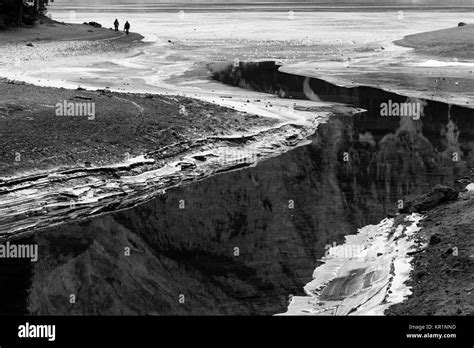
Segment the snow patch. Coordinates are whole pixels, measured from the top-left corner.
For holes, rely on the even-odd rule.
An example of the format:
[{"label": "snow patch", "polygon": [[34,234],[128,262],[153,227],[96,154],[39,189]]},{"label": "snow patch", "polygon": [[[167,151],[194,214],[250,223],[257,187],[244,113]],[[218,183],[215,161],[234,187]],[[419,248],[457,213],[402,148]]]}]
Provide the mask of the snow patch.
[{"label": "snow patch", "polygon": [[[408,254],[414,246],[416,232],[420,231],[419,222],[424,218],[418,214],[413,214],[405,217],[401,223],[395,224],[395,218],[386,218],[377,225],[371,225],[361,228],[356,235],[348,235],[344,244],[330,248],[323,260],[324,264],[316,268],[313,274],[313,280],[304,287],[307,296],[294,296],[285,315],[383,315],[384,311],[393,304],[403,302],[411,292],[410,288],[405,284],[412,269],[411,263],[412,259]],[[356,253],[348,254],[340,251],[344,249],[356,250]]]},{"label": "snow patch", "polygon": [[454,61],[450,62],[434,60],[429,60],[424,62],[413,64],[414,66],[425,67],[474,67],[474,63],[466,62],[458,62]]}]

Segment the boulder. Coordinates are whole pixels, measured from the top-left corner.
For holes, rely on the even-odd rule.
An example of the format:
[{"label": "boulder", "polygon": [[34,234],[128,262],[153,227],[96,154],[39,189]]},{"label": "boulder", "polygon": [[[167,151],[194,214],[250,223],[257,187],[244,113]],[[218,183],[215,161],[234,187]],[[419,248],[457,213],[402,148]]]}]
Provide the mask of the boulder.
[{"label": "boulder", "polygon": [[96,28],[102,28],[102,25],[96,22],[90,22],[88,23],[91,27],[92,26]]},{"label": "boulder", "polygon": [[441,185],[437,185],[426,194],[417,197],[411,201],[407,202],[406,203],[403,209],[399,209],[401,213],[419,213],[423,212],[428,211],[443,203],[457,200],[459,193],[452,188],[445,186]]},{"label": "boulder", "polygon": [[459,22],[458,25],[458,27],[466,26],[467,24],[463,22]]},{"label": "boulder", "polygon": [[429,245],[435,245],[440,243],[441,241],[441,239],[439,235],[435,233],[436,234],[431,235],[429,242]]}]

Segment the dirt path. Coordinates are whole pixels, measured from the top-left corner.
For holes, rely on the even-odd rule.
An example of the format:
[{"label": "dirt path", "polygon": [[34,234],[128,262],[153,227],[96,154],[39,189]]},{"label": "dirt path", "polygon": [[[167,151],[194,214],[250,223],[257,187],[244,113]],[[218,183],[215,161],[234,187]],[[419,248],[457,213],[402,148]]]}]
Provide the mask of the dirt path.
[{"label": "dirt path", "polygon": [[27,26],[19,28],[14,28],[7,30],[0,30],[0,46],[13,43],[15,44],[31,42],[66,41],[96,41],[96,42],[117,40],[125,42],[130,42],[143,39],[142,35],[135,33],[131,33],[127,36],[122,32],[116,32],[113,30],[105,28],[97,28],[89,25],[79,24],[68,24],[54,21],[44,16],[38,23],[33,26]]}]

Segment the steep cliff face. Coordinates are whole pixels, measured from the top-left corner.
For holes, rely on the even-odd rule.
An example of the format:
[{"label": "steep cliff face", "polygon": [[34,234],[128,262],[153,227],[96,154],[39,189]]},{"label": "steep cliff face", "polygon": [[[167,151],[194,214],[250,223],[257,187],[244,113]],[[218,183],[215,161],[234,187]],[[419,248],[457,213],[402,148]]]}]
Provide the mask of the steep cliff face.
[{"label": "steep cliff face", "polygon": [[[385,177],[394,176],[392,182],[398,182],[396,167],[409,166],[412,173],[427,172],[435,176],[445,176],[447,170],[456,176],[465,175],[474,164],[473,146],[474,138],[474,109],[401,95],[375,88],[362,86],[350,87],[338,86],[320,79],[279,72],[280,66],[271,60],[266,62],[241,62],[238,66],[230,65],[209,65],[213,78],[224,83],[261,92],[276,94],[284,98],[293,99],[307,99],[318,101],[345,103],[367,110],[365,114],[354,119],[353,130],[347,133],[349,143],[341,146],[347,151],[354,145],[355,156],[351,156],[350,164],[358,166],[361,164],[354,161],[371,147],[377,148],[378,156],[377,161],[388,162],[395,167],[377,167],[377,173],[369,173],[369,175],[381,175],[380,171],[385,171]],[[407,117],[383,116],[382,107],[386,103],[418,105],[419,109],[418,117]],[[415,185],[419,185],[421,181],[417,180]]]},{"label": "steep cliff face", "polygon": [[[315,263],[324,250],[324,246],[333,240],[330,234],[343,235],[353,228],[351,223],[338,218],[339,211],[344,210],[339,190],[333,178],[318,177],[318,160],[308,160],[312,148],[303,148],[276,159],[265,162],[253,169],[217,176],[198,184],[184,187],[134,209],[111,215],[79,225],[74,224],[37,236],[41,249],[49,258],[41,260],[35,268],[30,306],[31,313],[158,314],[272,314],[286,308],[288,294],[300,292],[302,283],[309,281]],[[77,293],[77,305],[70,306],[66,295]],[[65,242],[78,251],[63,255]],[[122,254],[127,245],[132,249],[129,258]],[[185,294],[185,304],[179,304],[179,294]],[[325,216],[331,217],[329,225],[325,220]],[[55,301],[50,300],[61,295],[62,299]]]},{"label": "steep cliff face", "polygon": [[[424,101],[423,117],[417,120],[407,117],[380,117],[380,103],[388,99],[406,101],[407,97],[391,95],[383,91],[360,89],[348,90],[319,81],[296,76],[282,77],[274,65],[267,63],[219,72],[221,80],[246,87],[296,98],[318,98],[352,103],[369,111],[357,116],[338,115],[320,126],[308,145],[260,163],[255,167],[219,175],[172,190],[161,196],[130,209],[36,232],[30,241],[17,240],[17,243],[38,243],[40,256],[37,263],[0,262],[0,270],[18,270],[18,275],[12,283],[15,295],[5,287],[0,287],[0,313],[61,314],[149,315],[224,314],[275,314],[286,311],[289,294],[300,295],[304,285],[310,281],[313,271],[329,245],[342,242],[345,236],[368,224],[378,223],[387,213],[395,212],[402,202],[427,191],[437,184],[456,186],[461,179],[472,180],[474,129],[472,110]],[[460,155],[454,161],[453,153]],[[259,75],[261,67],[266,71]]]},{"label": "steep cliff face", "polygon": [[[1,315],[24,315],[28,314],[27,304],[28,290],[31,284],[31,280],[33,265],[28,259],[16,259],[0,259],[0,312]],[[21,243],[32,243],[32,240],[24,239]]]},{"label": "steep cliff face", "polygon": [[[133,208],[80,223],[73,223],[37,233],[33,240],[39,244],[40,260],[33,266],[28,295],[21,299],[30,314],[149,314],[154,315],[177,314],[276,314],[286,310],[289,294],[300,294],[304,284],[310,281],[312,273],[328,244],[342,242],[345,235],[356,232],[357,228],[380,221],[386,213],[397,211],[398,201],[424,192],[438,183],[453,185],[458,178],[468,175],[472,157],[472,120],[462,132],[457,133],[447,117],[436,115],[416,121],[397,118],[383,124],[378,121],[379,117],[367,113],[356,117],[337,116],[319,127],[310,144],[259,164],[255,167],[220,175],[173,190],[151,201]],[[459,162],[452,162],[450,150],[456,148],[465,149]],[[70,294],[76,295],[76,303],[70,304]]]}]

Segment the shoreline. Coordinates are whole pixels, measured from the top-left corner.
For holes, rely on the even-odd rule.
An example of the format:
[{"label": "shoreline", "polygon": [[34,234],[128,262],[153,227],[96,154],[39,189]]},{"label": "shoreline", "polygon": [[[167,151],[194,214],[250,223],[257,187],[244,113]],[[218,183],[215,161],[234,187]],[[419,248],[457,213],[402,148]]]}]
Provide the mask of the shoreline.
[{"label": "shoreline", "polygon": [[[143,8],[147,9],[158,10],[167,13],[183,10],[195,13],[212,11],[217,13],[230,11],[237,12],[285,12],[291,10],[298,12],[360,12],[361,7],[366,12],[392,12],[400,10],[407,11],[417,11],[426,10],[433,11],[462,12],[468,10],[474,10],[474,5],[456,5],[452,6],[440,5],[424,5],[416,6],[407,4],[378,6],[372,5],[361,6],[339,5],[327,6],[319,5],[315,6],[307,5],[302,5],[296,6],[290,2],[282,3],[274,3],[280,6],[267,6],[257,5],[250,3],[245,4],[245,10],[242,9],[243,6],[224,5],[227,7],[218,7],[214,4],[200,4],[199,7],[191,7],[196,5],[183,3],[178,6],[168,5],[159,6],[143,4]],[[106,9],[99,6],[88,7],[87,11],[96,12]],[[55,7],[55,10],[64,11],[68,11],[70,6],[65,5]],[[129,8],[125,6],[122,9],[118,4],[119,10],[107,8],[108,11],[115,12],[119,12]],[[203,10],[202,6],[209,6]]]},{"label": "shoreline", "polygon": [[474,47],[470,38],[474,35],[474,24],[468,24],[461,27],[455,27],[410,35],[383,46],[369,57],[349,57],[345,62],[302,62],[282,65],[279,72],[316,78],[341,87],[352,88],[367,87],[381,89],[390,92],[474,109]]},{"label": "shoreline", "polygon": [[[98,91],[72,90],[43,87],[0,80],[0,90],[9,102],[0,106],[0,127],[4,132],[0,141],[3,152],[0,176],[0,193],[3,197],[0,207],[0,238],[4,239],[38,231],[41,228],[83,218],[89,218],[106,212],[126,209],[149,200],[173,187],[221,173],[250,166],[304,144],[307,138],[330,113],[322,107],[311,122],[298,124],[250,114],[191,98],[167,95],[121,93],[104,90]],[[96,103],[97,113],[92,120],[85,117],[60,117],[55,115],[54,102],[60,100]],[[29,103],[14,101],[22,91],[30,96]]]},{"label": "shoreline", "polygon": [[474,24],[468,24],[463,26],[434,31],[415,34],[406,36],[403,39],[393,42],[397,45],[404,47],[413,48],[417,53],[435,57],[447,58],[451,60],[456,59],[455,63],[460,59],[470,60],[470,61],[474,60],[474,43],[470,39],[474,34]]},{"label": "shoreline", "polygon": [[[233,163],[226,169],[220,162],[227,152],[219,152],[219,148],[231,149],[233,158],[268,151],[262,158],[280,154],[271,147],[276,144],[285,144],[284,151],[299,145],[313,128],[281,123],[277,120],[249,114],[186,97],[154,94],[121,93],[104,90],[91,91],[42,87],[0,79],[0,90],[9,102],[0,104],[0,123],[7,122],[0,129],[11,132],[3,139],[8,159],[2,157],[2,178],[0,192],[14,195],[3,209],[7,213],[3,218],[10,224],[9,218],[24,215],[27,219],[38,220],[39,215],[67,215],[67,220],[59,223],[91,217],[118,209],[124,209],[150,199],[171,187],[191,181],[204,179],[210,175],[257,164],[255,160],[246,160],[242,163]],[[106,50],[131,49],[137,44],[143,44],[141,35],[125,38],[103,28],[100,33],[84,25],[84,30],[96,38],[79,37],[56,40],[42,37],[36,41],[29,36],[19,43],[3,43],[12,46],[25,46],[26,42],[52,43],[65,42],[67,46],[82,42],[77,46],[79,55],[101,40],[112,43]],[[84,101],[93,100],[99,105],[101,117],[93,121],[64,118],[63,123],[57,122],[53,115],[54,101],[59,99]],[[409,298],[389,309],[387,313],[418,313],[422,299]],[[38,180],[13,182],[9,180],[20,172],[37,172],[40,167],[46,175]],[[425,257],[436,258],[436,254],[428,251],[415,257],[416,263],[410,273],[416,274],[430,266],[422,263]],[[458,208],[468,214],[469,202],[452,209],[445,219],[455,218]],[[415,294],[432,281],[426,277],[420,284],[410,279]],[[49,185],[58,196],[43,196],[41,185]],[[36,105],[25,103],[18,97],[26,88],[29,96]],[[329,113],[321,111],[311,126],[316,127]],[[141,197],[130,195],[125,206],[121,207],[119,202],[133,190]],[[30,141],[41,130],[43,145]],[[101,183],[93,185],[87,181],[94,170],[99,174],[93,178]],[[29,148],[35,156],[25,158],[19,150]],[[30,192],[32,199],[24,203],[22,195]],[[22,136],[18,142],[17,128],[21,124]],[[25,230],[36,232],[34,225],[28,225]],[[65,188],[61,185],[69,180],[73,184]],[[161,151],[171,149],[171,153],[161,156]],[[49,203],[31,206],[44,199]],[[183,105],[193,113],[181,112]],[[156,184],[163,178],[167,185]],[[242,138],[249,147],[241,146]],[[71,170],[79,173],[68,177]],[[416,236],[427,232],[423,228]],[[432,221],[441,222],[435,215]],[[69,202],[72,198],[75,203],[73,207]],[[120,123],[114,115],[120,115]],[[86,150],[82,153],[78,149],[82,147]],[[128,138],[130,128],[133,136]],[[20,161],[15,160],[20,152]],[[114,181],[112,186],[107,186],[110,181]],[[16,200],[22,204],[11,204]],[[156,114],[163,116],[156,120]],[[147,156],[151,151],[155,156]],[[8,238],[10,234],[0,234]],[[197,156],[205,161],[196,160]]]},{"label": "shoreline", "polygon": [[144,38],[141,34],[133,32],[127,35],[122,31],[115,32],[113,29],[104,27],[100,28],[84,24],[74,24],[55,21],[43,15],[35,25],[29,26],[14,27],[0,31],[0,47],[10,44],[16,44],[40,42],[62,42],[75,41],[92,42],[110,40],[116,40],[122,43],[131,43],[143,40]]},{"label": "shoreline", "polygon": [[[0,83],[0,89],[6,100],[0,106],[0,128],[6,132],[1,140],[4,153],[0,175],[0,190],[7,198],[1,206],[3,225],[1,235],[3,239],[52,224],[61,224],[72,219],[87,218],[113,210],[121,210],[148,200],[172,187],[215,174],[254,165],[259,161],[275,156],[305,143],[306,139],[331,112],[326,104],[314,105],[311,112],[293,112],[290,117],[271,117],[247,108],[243,111],[187,96],[163,94],[115,92],[107,89],[86,90],[82,88],[70,89],[38,86],[22,82],[3,79]],[[85,117],[59,117],[54,113],[58,101],[81,103],[93,103],[96,113],[92,120]],[[135,47],[135,41],[125,43],[128,52]],[[349,107],[339,106],[339,110],[355,111]],[[79,46],[77,53],[84,55],[83,46]],[[93,44],[98,41],[90,41],[85,44]],[[308,103],[301,101],[303,107]],[[66,44],[75,44],[74,40]]]},{"label": "shoreline", "polygon": [[36,25],[9,29],[0,31],[0,68],[7,74],[0,76],[3,79],[15,79],[10,77],[11,72],[22,75],[24,71],[35,69],[42,66],[46,67],[50,66],[51,62],[56,62],[70,58],[74,59],[83,57],[89,59],[100,54],[114,54],[117,58],[126,57],[134,51],[142,47],[146,47],[148,43],[144,41],[144,36],[132,32],[128,35],[122,32],[104,28],[96,28],[90,25],[65,23],[54,21],[45,17]]},{"label": "shoreline", "polygon": [[[202,101],[181,96],[114,92],[105,89],[99,90],[69,89],[37,86],[21,82],[0,79],[0,89],[5,100],[0,106],[0,123],[5,133],[2,138],[4,154],[0,178],[4,179],[33,171],[64,170],[78,164],[85,166],[106,166],[121,162],[126,155],[131,158],[170,145],[212,136],[224,136],[268,129],[279,126],[276,120],[248,114]],[[94,102],[96,114],[93,120],[83,117],[56,116],[57,104],[61,100],[81,103]],[[29,100],[23,100],[17,96],[23,92],[29,94]],[[15,161],[16,153],[20,154],[20,158]],[[189,122],[194,122],[194,127],[189,127]],[[30,141],[33,137],[37,137],[34,143]]]}]

